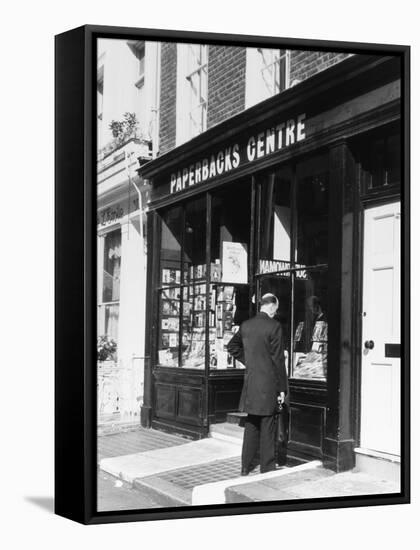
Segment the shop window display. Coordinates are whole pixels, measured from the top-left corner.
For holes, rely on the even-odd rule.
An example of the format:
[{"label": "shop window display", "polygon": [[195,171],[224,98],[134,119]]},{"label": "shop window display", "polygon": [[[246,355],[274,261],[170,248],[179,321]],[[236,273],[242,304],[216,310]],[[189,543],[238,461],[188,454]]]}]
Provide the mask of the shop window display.
[{"label": "shop window display", "polygon": [[295,166],[260,175],[258,179],[260,187],[260,222],[258,276],[258,298],[270,291],[279,298],[277,318],[282,324],[285,343],[286,360],[290,378],[326,380],[328,350],[327,293],[328,245],[328,213],[329,203],[327,158],[323,156],[314,156]]},{"label": "shop window display", "polygon": [[158,330],[158,364],[162,366],[179,367],[180,319],[181,297],[181,254],[182,232],[182,217],[183,213],[181,207],[175,207],[163,213],[161,220],[160,274],[161,289],[159,293],[159,313],[160,311]]},{"label": "shop window display", "polygon": [[325,380],[327,375],[328,339],[327,302],[328,227],[329,189],[325,157],[319,156],[300,163],[297,168],[297,191],[296,208],[297,230],[295,255],[297,266],[305,268],[294,272],[294,308],[292,314],[294,328],[293,335],[293,359],[292,378],[303,378]]},{"label": "shop window display", "polygon": [[326,282],[327,270],[318,271],[314,270],[307,273],[304,278],[295,280],[294,305],[293,318],[294,322],[293,339],[293,369],[292,374],[294,378],[308,378],[322,380],[326,380],[327,370],[328,344],[328,325],[326,303]]},{"label": "shop window display", "polygon": [[209,311],[209,326],[210,368],[216,369],[235,368],[245,367],[233,359],[227,351],[227,345],[234,333],[238,330],[241,323],[249,317],[250,303],[250,288],[248,282],[249,277],[248,268],[250,244],[251,222],[251,185],[249,180],[241,180],[212,195],[211,260]]},{"label": "shop window display", "polygon": [[[222,193],[217,193],[211,198],[212,210],[211,234],[206,223],[206,201],[204,197],[198,200],[187,202],[184,207],[178,207],[164,213],[162,217],[159,305],[158,364],[162,366],[205,369],[207,360],[210,369],[244,368],[227,353],[227,344],[244,319],[249,317],[250,289],[248,282],[248,270],[251,223],[250,217],[251,203],[251,191],[249,182],[240,182]],[[211,255],[207,264],[206,251],[207,238],[210,238]]]}]

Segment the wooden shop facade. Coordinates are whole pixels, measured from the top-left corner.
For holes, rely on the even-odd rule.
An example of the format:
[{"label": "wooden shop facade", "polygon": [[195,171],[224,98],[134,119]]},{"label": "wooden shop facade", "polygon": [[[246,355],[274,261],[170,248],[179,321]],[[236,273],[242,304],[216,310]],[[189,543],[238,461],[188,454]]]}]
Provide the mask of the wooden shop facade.
[{"label": "wooden shop facade", "polygon": [[254,314],[260,297],[270,291],[279,298],[278,318],[283,327],[289,382],[289,454],[304,459],[321,459],[325,466],[341,472],[354,466],[356,453],[368,449],[399,456],[399,415],[400,339],[399,330],[400,295],[399,276],[401,160],[401,60],[398,56],[376,56],[360,53],[204,132],[199,136],[139,168],[139,175],[151,186],[147,225],[148,255],[145,380],[142,425],[197,438],[207,437],[211,424],[225,421],[228,413],[237,411],[245,368],[228,355],[226,345],[243,320]]}]

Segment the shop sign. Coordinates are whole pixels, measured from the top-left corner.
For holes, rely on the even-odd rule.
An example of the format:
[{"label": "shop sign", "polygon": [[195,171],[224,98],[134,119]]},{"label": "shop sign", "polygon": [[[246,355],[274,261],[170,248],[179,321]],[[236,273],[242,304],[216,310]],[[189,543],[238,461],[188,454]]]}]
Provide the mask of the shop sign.
[{"label": "shop sign", "polygon": [[[123,218],[127,211],[127,201],[124,203],[118,203],[109,207],[99,210],[97,214],[97,225],[102,227],[113,224]],[[130,203],[130,213],[131,213],[139,209],[139,200],[136,196]]]},{"label": "shop sign", "polygon": [[[259,266],[259,274],[267,274],[281,272],[281,276],[286,277],[290,277],[290,271],[291,265],[289,261],[280,260],[260,259]],[[300,279],[307,279],[307,275],[306,270],[304,265],[299,264],[295,264],[296,272],[296,277]]]},{"label": "shop sign", "polygon": [[305,127],[306,114],[304,113],[294,118],[289,119],[274,126],[269,127],[258,133],[249,136],[242,146],[237,143],[232,143],[215,153],[172,173],[170,177],[170,193],[174,194],[184,190],[189,187],[202,183],[236,169],[244,163],[252,163],[272,154],[281,149],[286,148],[306,138]]}]

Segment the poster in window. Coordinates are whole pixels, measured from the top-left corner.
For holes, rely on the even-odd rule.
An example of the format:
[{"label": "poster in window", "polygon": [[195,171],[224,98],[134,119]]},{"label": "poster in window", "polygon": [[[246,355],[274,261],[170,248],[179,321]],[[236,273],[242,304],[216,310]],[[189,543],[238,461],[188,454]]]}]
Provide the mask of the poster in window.
[{"label": "poster in window", "polygon": [[223,244],[222,267],[222,278],[224,282],[236,283],[241,284],[246,284],[248,281],[247,265],[248,261],[247,246],[245,243],[231,242],[224,241]]}]

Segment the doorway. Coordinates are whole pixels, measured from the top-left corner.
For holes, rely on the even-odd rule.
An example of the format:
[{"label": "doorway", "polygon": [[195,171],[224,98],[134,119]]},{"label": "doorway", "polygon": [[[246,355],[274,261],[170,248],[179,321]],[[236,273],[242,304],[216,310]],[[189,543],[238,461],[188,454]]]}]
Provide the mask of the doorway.
[{"label": "doorway", "polygon": [[363,294],[361,384],[361,398],[360,447],[364,449],[398,457],[400,453],[400,423],[401,413],[400,390],[401,369],[400,348],[400,313],[401,305],[400,294],[400,218],[401,206],[399,201],[384,205],[367,208],[364,213]]}]

